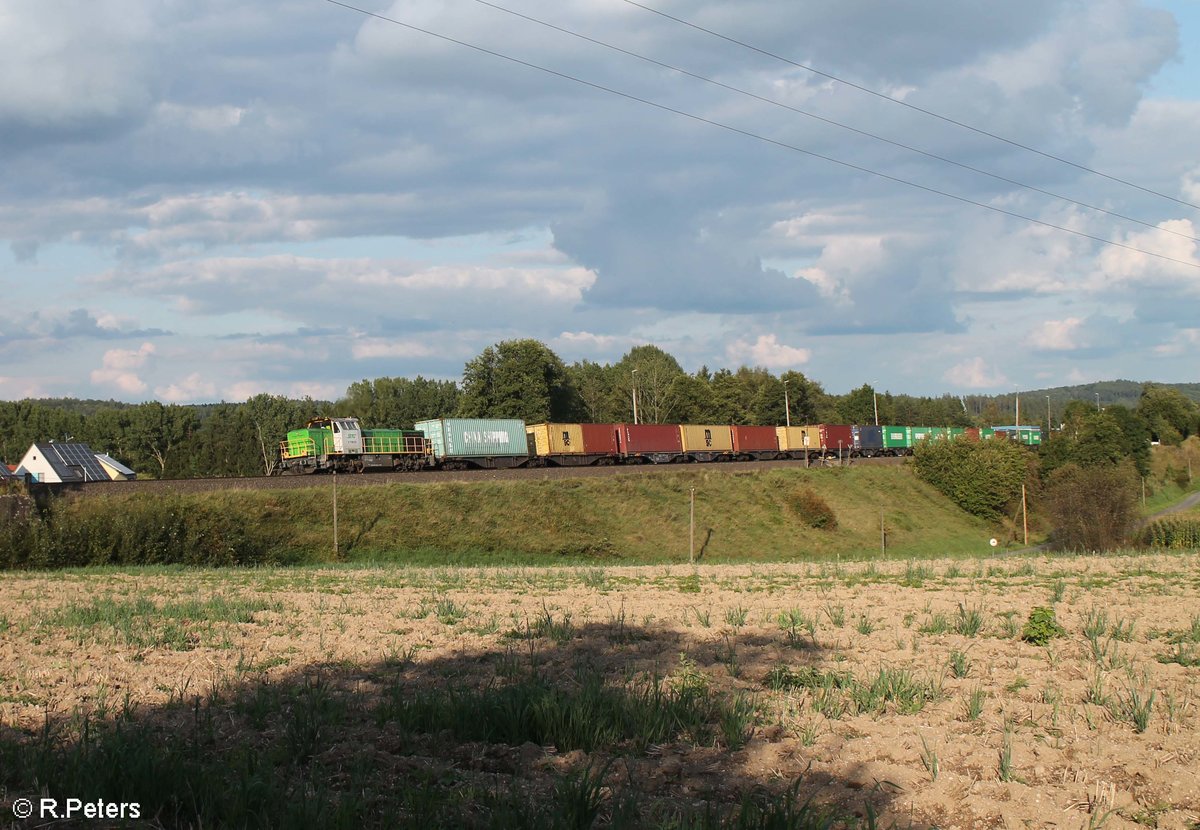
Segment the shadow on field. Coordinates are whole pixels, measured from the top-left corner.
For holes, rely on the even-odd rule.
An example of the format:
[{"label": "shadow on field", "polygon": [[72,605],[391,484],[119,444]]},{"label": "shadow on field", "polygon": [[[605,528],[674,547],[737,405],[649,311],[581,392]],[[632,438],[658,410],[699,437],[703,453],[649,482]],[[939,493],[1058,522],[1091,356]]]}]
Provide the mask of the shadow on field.
[{"label": "shadow on field", "polygon": [[791,713],[770,709],[786,696],[766,691],[768,672],[781,661],[801,672],[817,655],[805,642],[727,634],[702,639],[672,631],[614,622],[582,625],[544,615],[486,648],[466,648],[452,655],[424,656],[417,646],[368,664],[311,664],[287,672],[278,665],[243,666],[202,695],[180,694],[164,705],[49,718],[37,735],[0,734],[0,789],[6,821],[17,797],[139,803],[140,821],[78,821],[79,826],[222,827],[408,827],[585,828],[590,827],[789,828],[894,826],[874,815],[887,810],[898,789],[852,768],[839,780],[818,769],[837,750],[804,745],[798,720],[812,715],[804,704]]}]

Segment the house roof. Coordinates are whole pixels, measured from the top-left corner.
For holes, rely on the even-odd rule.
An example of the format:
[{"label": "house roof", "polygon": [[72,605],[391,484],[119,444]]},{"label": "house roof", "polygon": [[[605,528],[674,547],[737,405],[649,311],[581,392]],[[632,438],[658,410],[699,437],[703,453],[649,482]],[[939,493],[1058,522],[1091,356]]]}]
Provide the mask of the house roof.
[{"label": "house roof", "polygon": [[81,443],[50,443],[35,443],[34,447],[52,467],[59,478],[64,482],[107,481],[111,480],[88,445]]},{"label": "house roof", "polygon": [[105,467],[110,468],[120,475],[132,478],[136,477],[136,472],[105,453],[95,453],[96,459]]}]

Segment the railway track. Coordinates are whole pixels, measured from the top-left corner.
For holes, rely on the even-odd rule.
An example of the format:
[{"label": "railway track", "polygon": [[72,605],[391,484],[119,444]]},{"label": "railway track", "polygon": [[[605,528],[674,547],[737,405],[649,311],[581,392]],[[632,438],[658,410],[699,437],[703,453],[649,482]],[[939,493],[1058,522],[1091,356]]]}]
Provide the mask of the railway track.
[{"label": "railway track", "polygon": [[[708,471],[733,473],[805,467],[802,461],[785,460],[686,465],[679,464],[578,467],[521,468],[501,470],[445,471],[345,474],[335,476],[339,487],[371,486],[385,484],[429,484],[451,482],[546,480],[597,477],[616,475],[651,475],[701,469]],[[333,475],[321,475],[157,480],[144,480],[47,486],[73,496],[94,496],[131,493],[163,494],[213,492],[231,490],[281,490],[333,486]],[[905,464],[905,458],[853,458],[844,466],[893,466]],[[834,461],[819,466],[838,467],[838,462]]]}]

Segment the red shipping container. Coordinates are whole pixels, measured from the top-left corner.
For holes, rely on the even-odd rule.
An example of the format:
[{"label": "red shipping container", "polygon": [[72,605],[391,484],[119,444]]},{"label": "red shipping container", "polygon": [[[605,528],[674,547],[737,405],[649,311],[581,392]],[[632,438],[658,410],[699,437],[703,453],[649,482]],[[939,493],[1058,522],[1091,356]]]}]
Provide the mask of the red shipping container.
[{"label": "red shipping container", "polygon": [[821,446],[827,450],[837,451],[839,447],[847,451],[853,449],[853,431],[851,425],[836,425],[820,424],[818,426]]},{"label": "red shipping container", "polygon": [[778,441],[775,426],[740,426],[734,425],[732,429],[733,447],[736,452],[769,451],[778,451]]},{"label": "red shipping container", "polygon": [[971,440],[978,441],[981,437],[980,429],[975,427],[967,427],[964,434]]},{"label": "red shipping container", "polygon": [[682,453],[681,435],[678,425],[651,424],[620,424],[621,451],[626,454],[667,453]]},{"label": "red shipping container", "polygon": [[612,423],[606,424],[580,424],[583,441],[583,450],[585,454],[594,455],[618,455],[620,451],[619,433],[621,425]]}]

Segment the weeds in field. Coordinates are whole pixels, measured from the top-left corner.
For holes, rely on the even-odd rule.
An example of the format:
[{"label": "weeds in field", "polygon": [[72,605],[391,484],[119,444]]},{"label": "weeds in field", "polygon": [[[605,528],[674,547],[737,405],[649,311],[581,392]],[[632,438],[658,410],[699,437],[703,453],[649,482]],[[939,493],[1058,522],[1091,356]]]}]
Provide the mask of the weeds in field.
[{"label": "weeds in field", "polygon": [[726,633],[723,638],[723,647],[717,652],[717,661],[724,665],[730,677],[736,678],[740,677],[741,670],[736,648],[736,641]]},{"label": "weeds in field", "polygon": [[940,764],[936,751],[931,749],[922,735],[921,737],[922,751],[920,757],[922,764],[930,775],[931,781],[937,782],[940,771]]},{"label": "weeds in field", "polygon": [[705,628],[711,628],[711,610],[707,608],[701,610],[700,608],[692,606],[692,610],[698,623]]},{"label": "weeds in field", "polygon": [[458,605],[450,598],[443,597],[437,600],[434,607],[434,614],[436,619],[444,625],[451,626],[455,625],[466,617],[469,614],[466,608]]},{"label": "weeds in field", "polygon": [[868,614],[864,612],[860,616],[856,626],[857,631],[861,634],[866,635],[870,635],[875,629],[876,625],[874,621],[870,618]]},{"label": "weeds in field", "polygon": [[1028,679],[1020,675],[1016,675],[1013,681],[1006,685],[1005,690],[1011,694],[1014,694],[1028,687]]},{"label": "weeds in field", "polygon": [[1138,689],[1130,686],[1124,695],[1120,695],[1110,703],[1110,710],[1116,718],[1126,720],[1133,725],[1135,732],[1144,733],[1148,727],[1156,694],[1155,690]]},{"label": "weeds in field", "polygon": [[218,646],[225,645],[225,641],[212,639],[219,629],[213,626],[252,623],[259,612],[282,610],[282,604],[251,599],[216,596],[204,601],[194,600],[164,603],[160,606],[145,597],[124,601],[109,597],[95,599],[89,604],[72,603],[40,618],[40,628],[64,628],[74,641],[81,644],[93,639],[105,642],[119,641],[135,648],[163,648],[179,651],[194,650],[201,642],[201,634],[205,635],[210,643]]},{"label": "weeds in field", "polygon": [[845,611],[844,606],[838,605],[826,604],[824,610],[831,624],[837,628],[843,628],[845,624]]},{"label": "weeds in field", "polygon": [[1019,630],[1015,618],[1017,611],[1007,611],[996,614],[1000,621],[999,628],[1000,636],[1005,639],[1013,639],[1017,637]]},{"label": "weeds in field", "polygon": [[966,720],[971,721],[977,721],[981,717],[986,696],[986,694],[982,687],[977,687],[971,690],[971,691],[964,708],[964,712]]},{"label": "weeds in field", "polygon": [[956,633],[969,637],[976,637],[983,625],[983,612],[977,608],[966,608],[960,603],[958,607],[958,614],[955,626]]},{"label": "weeds in field", "polygon": [[999,766],[998,770],[999,780],[1007,782],[1013,780],[1012,751],[1012,731],[1005,729],[1002,745],[999,756]]},{"label": "weeds in field", "polygon": [[748,609],[742,606],[736,606],[726,610],[724,617],[726,624],[736,629],[742,628],[746,623],[748,616]]},{"label": "weeds in field", "polygon": [[563,612],[561,619],[557,619],[544,602],[541,611],[532,621],[528,617],[505,635],[511,638],[529,640],[544,638],[548,639],[560,645],[568,642],[576,636],[577,632],[569,612]]},{"label": "weeds in field", "polygon": [[940,612],[930,616],[927,620],[918,627],[918,632],[925,634],[931,634],[935,635],[945,633],[950,630],[950,624],[946,615]]},{"label": "weeds in field", "polygon": [[805,630],[815,647],[816,641],[817,620],[814,616],[810,616],[797,608],[793,608],[786,611],[780,612],[777,618],[777,623],[786,633],[788,644],[794,648],[799,648],[804,646],[800,633],[801,629]]},{"label": "weeds in field", "polygon": [[1104,690],[1104,675],[1101,669],[1097,667],[1092,679],[1087,688],[1084,698],[1084,702],[1090,704],[1103,707],[1107,707],[1111,700]]},{"label": "weeds in field", "polygon": [[1051,588],[1051,602],[1056,603],[1061,602],[1064,596],[1066,588],[1066,582],[1060,577],[1055,580]]},{"label": "weeds in field", "polygon": [[949,659],[949,665],[955,678],[964,678],[968,676],[971,668],[971,662],[964,651],[956,649],[951,651]]}]

